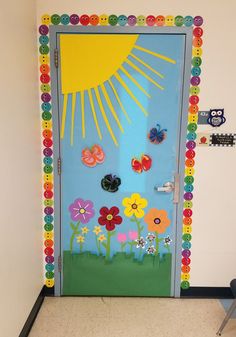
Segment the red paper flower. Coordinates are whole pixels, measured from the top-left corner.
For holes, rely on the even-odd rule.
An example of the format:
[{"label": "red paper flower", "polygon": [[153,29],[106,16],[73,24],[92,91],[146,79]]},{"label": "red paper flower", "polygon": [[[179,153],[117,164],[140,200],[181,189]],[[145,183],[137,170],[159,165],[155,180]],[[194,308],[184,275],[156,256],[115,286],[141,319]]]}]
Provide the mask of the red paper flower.
[{"label": "red paper flower", "polygon": [[119,213],[119,208],[115,206],[114,206],[109,209],[107,207],[103,207],[100,209],[100,213],[101,215],[98,219],[98,223],[102,226],[106,226],[107,231],[112,231],[114,230],[116,225],[120,225],[122,222],[122,217],[118,215]]}]

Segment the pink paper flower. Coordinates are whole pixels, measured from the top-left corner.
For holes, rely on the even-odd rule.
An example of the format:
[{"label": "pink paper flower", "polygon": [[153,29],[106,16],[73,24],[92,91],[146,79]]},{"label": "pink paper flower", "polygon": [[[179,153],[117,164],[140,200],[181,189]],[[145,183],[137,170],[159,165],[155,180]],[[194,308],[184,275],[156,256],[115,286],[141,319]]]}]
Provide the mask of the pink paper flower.
[{"label": "pink paper flower", "polygon": [[127,237],[125,233],[118,233],[117,238],[117,240],[121,243],[122,243],[126,242],[127,238]]},{"label": "pink paper flower", "polygon": [[129,231],[129,238],[132,240],[136,240],[138,237],[138,232],[136,231]]},{"label": "pink paper flower", "polygon": [[84,224],[88,223],[90,219],[94,216],[95,212],[93,208],[93,202],[89,200],[85,200],[78,198],[69,206],[69,210],[71,214],[71,219],[78,222],[79,221]]}]

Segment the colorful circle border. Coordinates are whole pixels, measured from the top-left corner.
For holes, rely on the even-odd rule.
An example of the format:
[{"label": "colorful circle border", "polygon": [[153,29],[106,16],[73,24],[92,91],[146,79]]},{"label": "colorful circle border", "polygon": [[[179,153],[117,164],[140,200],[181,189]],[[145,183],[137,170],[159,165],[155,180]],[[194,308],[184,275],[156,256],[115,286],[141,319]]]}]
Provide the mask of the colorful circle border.
[{"label": "colorful circle border", "polygon": [[[50,288],[54,286],[54,250],[53,197],[54,193],[53,184],[53,154],[52,113],[50,104],[51,98],[50,60],[49,55],[50,51],[49,30],[49,25],[81,25],[85,26],[90,25],[104,25],[100,18],[105,18],[105,25],[114,26],[114,22],[106,14],[89,16],[89,22],[84,21],[80,22],[80,16],[76,14],[69,15],[65,13],[61,16],[57,14],[50,15],[45,13],[41,18],[42,23],[39,27],[39,54],[41,91],[42,125],[43,165],[43,183],[44,227],[44,234],[45,274],[45,285]],[[203,32],[202,26],[203,20],[201,16],[184,16],[179,15],[175,16],[169,15],[165,16],[159,15],[158,16],[150,15],[146,17],[141,15],[137,16],[129,15],[125,24],[129,26],[142,26],[146,25],[151,26],[160,26],[193,27],[192,56],[192,76],[190,80],[190,84],[187,134],[186,145],[186,150],[184,198],[184,206],[189,206],[183,209],[183,230],[182,243],[184,248],[191,240],[192,224],[192,205],[193,193],[192,193],[195,170],[194,169],[195,161],[192,159],[195,158],[196,137],[197,123],[198,117],[199,89],[202,59],[201,58],[202,54]],[[188,289],[190,285],[190,267],[191,261],[187,256],[191,255],[190,249],[182,249],[181,286],[182,289]],[[189,159],[190,149],[192,158]],[[120,25],[124,26],[124,22]],[[190,188],[191,192],[187,192]],[[118,19],[117,24],[120,24]]]}]

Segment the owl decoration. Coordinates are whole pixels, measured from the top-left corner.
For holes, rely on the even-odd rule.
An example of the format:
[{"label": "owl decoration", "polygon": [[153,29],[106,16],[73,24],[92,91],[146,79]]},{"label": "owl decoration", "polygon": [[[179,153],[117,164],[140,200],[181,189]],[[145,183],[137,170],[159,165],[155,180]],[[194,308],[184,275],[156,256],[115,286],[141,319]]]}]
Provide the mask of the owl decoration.
[{"label": "owl decoration", "polygon": [[218,127],[225,123],[226,119],[224,116],[224,109],[210,109],[209,118],[207,120],[208,124],[209,124],[213,127]]}]

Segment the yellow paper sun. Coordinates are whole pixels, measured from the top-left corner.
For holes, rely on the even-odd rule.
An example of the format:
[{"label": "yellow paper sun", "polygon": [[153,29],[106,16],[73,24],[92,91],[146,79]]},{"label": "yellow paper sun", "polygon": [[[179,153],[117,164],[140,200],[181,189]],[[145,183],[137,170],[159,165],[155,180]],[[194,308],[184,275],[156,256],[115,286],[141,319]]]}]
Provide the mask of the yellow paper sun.
[{"label": "yellow paper sun", "polygon": [[99,138],[102,139],[102,134],[98,122],[97,114],[92,93],[93,89],[102,116],[111,137],[118,147],[118,143],[111,126],[102,102],[101,92],[117,125],[121,132],[124,132],[123,128],[118,117],[104,83],[108,83],[114,96],[129,123],[130,119],[127,113],[111,78],[113,75],[119,83],[126,91],[147,117],[148,113],[140,102],[120,75],[118,71],[121,71],[128,79],[132,81],[141,92],[149,98],[149,94],[124,67],[123,64],[127,64],[144,77],[160,90],[164,89],[158,82],[144,72],[132,59],[145,67],[160,78],[165,77],[132,52],[135,49],[141,51],[145,54],[149,54],[172,64],[176,63],[173,59],[144,48],[136,44],[139,35],[117,34],[62,34],[60,37],[61,63],[61,77],[62,93],[64,96],[61,129],[61,138],[64,138],[68,99],[68,95],[72,93],[71,130],[71,145],[73,145],[74,135],[74,124],[76,101],[76,94],[80,92],[81,119],[82,137],[85,138],[86,130],[85,106],[84,102],[85,92],[88,95],[93,118]]}]

